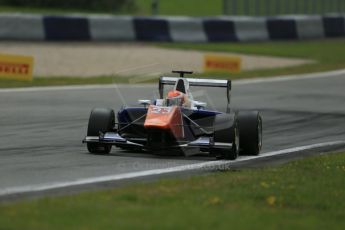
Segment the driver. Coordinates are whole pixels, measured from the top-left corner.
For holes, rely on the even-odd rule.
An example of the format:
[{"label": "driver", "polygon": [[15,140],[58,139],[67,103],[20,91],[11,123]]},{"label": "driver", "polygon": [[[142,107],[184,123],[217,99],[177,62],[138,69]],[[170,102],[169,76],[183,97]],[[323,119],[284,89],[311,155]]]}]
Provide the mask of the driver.
[{"label": "driver", "polygon": [[171,90],[173,91],[169,91],[167,95],[167,101],[169,106],[175,105],[177,106],[190,107],[191,104],[189,99],[187,95],[181,92],[176,90]]}]

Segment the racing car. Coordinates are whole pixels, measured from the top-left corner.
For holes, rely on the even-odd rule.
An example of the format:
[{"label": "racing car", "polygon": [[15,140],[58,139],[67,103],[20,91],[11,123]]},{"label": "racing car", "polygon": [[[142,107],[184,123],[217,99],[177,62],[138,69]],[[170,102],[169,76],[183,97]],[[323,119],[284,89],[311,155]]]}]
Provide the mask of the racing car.
[{"label": "racing car", "polygon": [[[91,111],[88,125],[87,134],[83,142],[87,144],[88,152],[96,154],[106,154],[110,153],[112,146],[127,150],[143,151],[155,154],[166,154],[175,153],[188,155],[192,152],[197,154],[204,153],[223,159],[235,160],[240,154],[249,155],[258,155],[262,147],[262,117],[258,111],[236,111],[230,108],[231,80],[202,79],[196,78],[186,78],[185,75],[194,73],[189,71],[173,71],[178,77],[160,77],[158,86],[159,98],[152,100],[139,100],[138,106],[134,107],[123,106],[116,114],[116,121],[114,110],[109,108],[96,108]],[[207,109],[207,103],[194,100],[190,87],[218,87],[226,90],[226,112],[221,112]],[[173,86],[173,89],[166,93],[164,88],[168,85]]]}]

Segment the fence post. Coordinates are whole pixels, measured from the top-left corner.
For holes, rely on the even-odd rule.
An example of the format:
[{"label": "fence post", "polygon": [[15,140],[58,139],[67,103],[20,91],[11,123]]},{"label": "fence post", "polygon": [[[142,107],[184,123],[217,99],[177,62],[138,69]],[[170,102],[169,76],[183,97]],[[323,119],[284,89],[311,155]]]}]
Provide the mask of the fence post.
[{"label": "fence post", "polygon": [[285,12],[283,13],[288,14],[292,13],[290,8],[290,4],[291,5],[289,0],[285,0],[285,8],[284,6],[285,10]]},{"label": "fence post", "polygon": [[248,15],[249,7],[249,5],[248,0],[243,0],[243,10],[242,15]]},{"label": "fence post", "polygon": [[325,12],[325,0],[321,0],[321,14],[324,14]]},{"label": "fence post", "polygon": [[151,7],[152,15],[158,15],[159,13],[159,0],[152,0],[151,5]]},{"label": "fence post", "polygon": [[238,14],[237,9],[237,0],[232,0],[232,6],[231,7],[232,11],[232,15],[237,15]]},{"label": "fence post", "polygon": [[341,13],[341,7],[340,0],[335,0],[334,5],[336,14],[337,13]]},{"label": "fence post", "polygon": [[312,8],[312,14],[317,14],[317,1],[313,0],[312,3],[311,10]]},{"label": "fence post", "polygon": [[222,1],[223,5],[222,3],[223,11],[223,15],[228,15],[228,0],[224,0]]},{"label": "fence post", "polygon": [[270,0],[265,0],[264,3],[264,9],[263,14],[264,12],[265,16],[269,16],[270,14],[270,6],[271,6],[270,2],[271,4]]},{"label": "fence post", "polygon": [[293,3],[293,10],[295,14],[299,14],[299,0],[294,0]]},{"label": "fence post", "polygon": [[279,0],[276,0],[275,3],[275,12],[276,10],[275,14],[277,15],[281,14],[280,13],[281,8],[280,10],[281,5]]},{"label": "fence post", "polygon": [[303,14],[306,14],[307,12],[307,0],[303,0]]},{"label": "fence post", "polygon": [[254,12],[255,16],[258,16],[260,14],[259,11],[258,4],[258,0],[254,0]]}]

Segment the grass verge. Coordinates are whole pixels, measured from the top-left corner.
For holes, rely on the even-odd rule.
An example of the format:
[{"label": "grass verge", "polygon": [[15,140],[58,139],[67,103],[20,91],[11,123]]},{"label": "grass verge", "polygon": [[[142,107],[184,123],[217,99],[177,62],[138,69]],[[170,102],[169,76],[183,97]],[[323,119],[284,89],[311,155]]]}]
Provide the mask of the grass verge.
[{"label": "grass verge", "polygon": [[104,191],[83,193],[78,195],[41,199],[0,205],[0,229],[119,229],[153,229],[158,228],[179,229],[183,228],[208,229],[214,228],[219,229],[239,228],[251,229],[254,225],[256,229],[321,229],[325,228],[338,229],[345,229],[345,191],[344,187],[345,165],[345,153],[320,156],[291,162],[282,166],[258,169],[222,172],[182,179],[168,179],[157,182],[133,185],[128,187]]},{"label": "grass verge", "polygon": [[[169,0],[159,0],[159,15],[177,15],[200,16],[220,15],[223,13],[222,6],[222,0],[176,0],[173,1]],[[153,0],[134,0],[135,5],[134,9],[123,9],[115,11],[114,9],[109,9],[104,11],[98,10],[89,10],[74,8],[76,9],[66,9],[37,7],[33,7],[27,6],[28,7],[19,6],[21,7],[9,6],[0,6],[0,12],[17,12],[26,13],[49,14],[57,14],[61,15],[75,13],[79,13],[86,14],[93,13],[122,14],[126,15],[130,14],[139,15],[152,15],[151,5]],[[199,7],[195,8],[196,3]],[[199,2],[202,1],[202,4]]]},{"label": "grass verge", "polygon": [[[192,50],[199,50],[213,52],[224,52],[262,55],[283,57],[300,58],[315,60],[315,63],[285,68],[279,68],[245,71],[236,74],[218,73],[210,73],[198,75],[200,77],[233,79],[237,79],[261,77],[267,77],[283,75],[298,74],[327,71],[345,68],[345,39],[327,39],[329,40],[311,41],[272,42],[262,43],[205,43],[201,44],[187,43],[159,43],[154,45],[165,48]],[[86,78],[72,77],[37,77],[31,82],[25,82],[9,80],[0,80],[0,88],[17,87],[44,86],[74,85],[91,84],[129,83],[131,77],[115,76],[103,76],[99,77]],[[154,76],[140,83],[151,83],[156,82],[159,76]]]},{"label": "grass verge", "polygon": [[[167,43],[157,44],[158,47],[168,48],[188,50],[198,50],[212,52],[224,52],[246,54],[252,54],[270,56],[293,58],[300,58],[304,59],[315,60],[315,63],[302,65],[293,67],[257,70],[253,71],[244,71],[240,73],[231,75],[230,79],[242,78],[278,76],[278,75],[299,74],[317,72],[327,71],[345,68],[345,38],[339,39],[330,39],[311,41],[295,41],[273,42],[249,43],[209,43],[205,44],[199,43]],[[226,74],[218,73],[219,76],[227,77]]]},{"label": "grass verge", "polygon": [[[250,15],[255,16],[259,15],[263,16],[268,15],[291,14],[321,14],[333,12],[342,12],[345,7],[335,3],[336,0],[330,1],[329,0],[325,6],[323,0],[314,0],[313,3],[312,10],[310,4],[303,1],[297,1],[288,3],[283,0],[268,0],[264,1],[250,0],[236,0],[235,3],[230,0],[178,0],[158,0],[159,4],[158,10],[158,14],[163,15],[177,15],[200,16],[212,16],[224,14],[224,9],[228,14],[235,15]],[[132,8],[118,10],[110,9],[86,11],[82,9],[70,9],[68,10],[55,8],[29,7],[20,7],[0,6],[0,11],[9,12],[15,12],[44,13],[63,14],[75,12],[88,13],[99,13],[122,14],[151,15],[153,10],[151,8],[153,0],[133,0],[135,6],[133,10]],[[30,2],[26,4],[30,7]],[[310,10],[313,12],[305,12]],[[227,1],[228,4],[224,5]]]},{"label": "grass verge", "polygon": [[0,88],[7,88],[24,87],[47,86],[54,86],[77,85],[100,84],[123,83],[128,83],[127,79],[122,77],[110,76],[101,76],[99,77],[92,77],[88,78],[76,77],[35,77],[34,76],[33,81],[20,81],[14,80],[0,79]]}]

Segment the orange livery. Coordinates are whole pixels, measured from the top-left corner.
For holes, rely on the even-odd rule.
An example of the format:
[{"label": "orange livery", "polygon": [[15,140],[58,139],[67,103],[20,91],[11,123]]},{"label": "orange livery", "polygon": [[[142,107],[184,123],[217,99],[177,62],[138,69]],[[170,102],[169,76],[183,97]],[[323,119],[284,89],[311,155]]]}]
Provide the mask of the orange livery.
[{"label": "orange livery", "polygon": [[159,129],[170,132],[176,138],[182,138],[184,137],[182,116],[180,108],[176,106],[168,107],[162,107],[158,106],[150,105],[148,109],[144,126],[147,129]]}]

